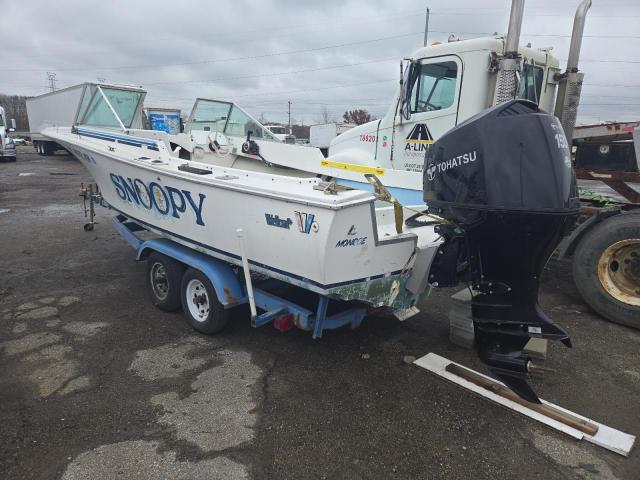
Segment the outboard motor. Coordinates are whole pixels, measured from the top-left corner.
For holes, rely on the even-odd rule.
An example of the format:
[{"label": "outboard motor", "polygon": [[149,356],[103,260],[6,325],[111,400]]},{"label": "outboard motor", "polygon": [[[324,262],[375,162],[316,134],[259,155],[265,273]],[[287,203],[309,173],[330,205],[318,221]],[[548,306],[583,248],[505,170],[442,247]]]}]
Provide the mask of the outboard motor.
[{"label": "outboard motor", "polygon": [[524,100],[513,100],[482,112],[449,131],[430,147],[425,161],[424,197],[430,213],[436,214],[448,221],[436,227],[446,240],[430,271],[430,283],[436,286],[452,286],[461,280],[473,287],[472,311],[478,352],[481,359],[499,379],[526,400],[541,403],[526,381],[533,364],[522,350],[531,337],[559,340],[571,347],[570,336],[544,313],[538,303],[539,280],[544,266],[561,239],[574,226],[579,210],[579,203],[569,148],[560,122],[553,116],[541,111],[535,103]]}]

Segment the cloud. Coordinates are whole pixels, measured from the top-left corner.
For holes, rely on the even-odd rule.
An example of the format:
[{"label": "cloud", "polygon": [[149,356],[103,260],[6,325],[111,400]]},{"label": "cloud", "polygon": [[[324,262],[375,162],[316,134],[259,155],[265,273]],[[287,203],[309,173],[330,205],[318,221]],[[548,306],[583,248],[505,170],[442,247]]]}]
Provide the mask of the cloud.
[{"label": "cloud", "polygon": [[[422,46],[425,3],[421,0],[398,2],[354,0],[350,1],[244,0],[211,2],[192,0],[177,2],[138,1],[82,2],[33,0],[28,2],[0,1],[3,18],[3,48],[0,54],[0,92],[35,95],[46,92],[46,72],[55,72],[58,88],[105,77],[106,81],[142,85],[149,91],[147,105],[178,107],[188,111],[196,97],[234,99],[252,113],[280,122],[286,119],[287,101],[292,100],[292,116],[309,124],[317,120],[324,104],[337,119],[347,108],[364,107],[379,117],[385,113],[396,88],[399,60]],[[628,120],[640,118],[640,36],[637,26],[640,16],[640,3],[630,0],[595,1],[588,18],[583,45],[581,68],[586,74],[580,117],[583,122],[603,120]],[[469,38],[507,29],[510,1],[434,0],[428,2],[431,9],[429,41],[445,41],[450,33]],[[554,46],[553,55],[566,60],[573,16],[578,0],[529,0],[526,4],[522,43],[532,42],[534,47]]]}]

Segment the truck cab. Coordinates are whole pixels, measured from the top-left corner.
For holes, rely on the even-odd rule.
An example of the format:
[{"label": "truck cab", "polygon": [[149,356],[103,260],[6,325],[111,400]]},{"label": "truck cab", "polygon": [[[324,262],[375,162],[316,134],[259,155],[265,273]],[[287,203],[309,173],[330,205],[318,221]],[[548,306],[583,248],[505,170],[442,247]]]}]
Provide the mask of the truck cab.
[{"label": "truck cab", "polygon": [[14,141],[9,135],[9,133],[15,131],[15,120],[11,118],[10,123],[6,117],[6,113],[3,107],[0,107],[0,159],[8,161],[16,161],[16,151]]},{"label": "truck cab", "polygon": [[[418,172],[422,172],[426,151],[431,143],[453,127],[493,105],[497,79],[497,59],[506,54],[506,35],[497,35],[492,37],[463,40],[452,39],[447,43],[438,43],[418,49],[411,58],[402,63],[400,84],[396,91],[387,114],[382,118],[359,126],[335,138],[329,147],[329,157],[334,161],[369,165],[373,164],[382,168]],[[536,102],[542,109],[549,112],[553,111],[557,85],[556,74],[560,72],[558,60],[551,55],[548,49],[535,49],[528,47],[519,47],[518,52],[523,59],[517,96]]]}]

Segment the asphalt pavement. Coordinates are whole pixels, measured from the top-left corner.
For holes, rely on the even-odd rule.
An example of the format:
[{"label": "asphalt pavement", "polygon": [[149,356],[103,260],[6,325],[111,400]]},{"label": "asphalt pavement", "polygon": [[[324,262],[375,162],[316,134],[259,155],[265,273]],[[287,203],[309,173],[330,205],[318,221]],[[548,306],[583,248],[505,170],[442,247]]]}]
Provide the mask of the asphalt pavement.
[{"label": "asphalt pavement", "polygon": [[[215,336],[203,336],[191,330],[181,313],[165,313],[152,306],[144,280],[144,264],[135,262],[132,249],[112,228],[109,210],[98,208],[98,224],[93,232],[85,232],[79,185],[92,181],[85,169],[69,155],[37,156],[30,147],[18,147],[18,162],[0,164],[0,479],[190,479],[563,479],[572,478],[640,479],[640,454],[637,448],[626,458],[585,442],[579,442],[480,399],[404,361],[406,356],[418,357],[433,352],[485,373],[474,352],[450,344],[447,313],[454,290],[436,290],[420,304],[422,313],[403,323],[387,318],[368,318],[358,330],[343,329],[327,332],[322,340],[312,340],[310,333],[294,330],[283,333],[270,327],[251,328],[247,308],[235,310],[227,329]],[[640,332],[604,321],[584,304],[572,282],[570,265],[551,259],[542,282],[541,303],[546,311],[572,334],[574,349],[552,344],[544,367],[554,369],[533,385],[542,398],[631,434],[640,433]]]}]

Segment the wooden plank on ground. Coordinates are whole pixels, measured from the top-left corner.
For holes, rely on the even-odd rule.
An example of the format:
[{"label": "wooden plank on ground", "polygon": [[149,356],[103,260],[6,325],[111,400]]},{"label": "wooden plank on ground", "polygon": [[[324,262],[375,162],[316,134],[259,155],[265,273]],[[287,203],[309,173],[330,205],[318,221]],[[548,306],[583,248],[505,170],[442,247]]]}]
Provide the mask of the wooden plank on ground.
[{"label": "wooden plank on ground", "polygon": [[[529,402],[520,403],[499,394],[490,389],[479,385],[451,371],[452,369],[468,377],[467,372],[471,372],[477,381],[489,381],[509,390],[504,384],[478,372],[473,371],[447,359],[430,352],[413,363],[484,398],[516,412],[526,416],[579,440],[583,439],[624,456],[628,456],[635,442],[635,436],[620,431],[580,415],[541,399],[542,404],[552,410],[544,409],[540,412],[529,407]],[[593,435],[584,431],[596,431]],[[547,415],[550,411],[554,412],[553,416]],[[571,419],[570,423],[566,423],[567,419]],[[582,429],[574,428],[581,425]]]}]

